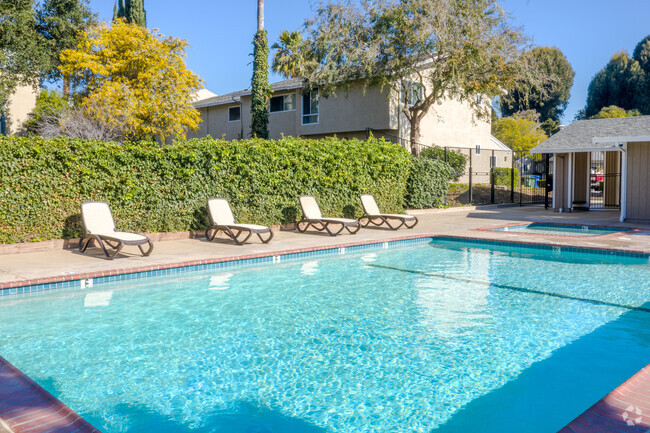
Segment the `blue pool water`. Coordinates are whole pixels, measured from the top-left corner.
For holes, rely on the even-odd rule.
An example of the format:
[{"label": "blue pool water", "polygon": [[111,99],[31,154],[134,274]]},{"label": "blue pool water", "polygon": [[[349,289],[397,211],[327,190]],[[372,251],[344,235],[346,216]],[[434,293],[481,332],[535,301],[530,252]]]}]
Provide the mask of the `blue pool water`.
[{"label": "blue pool water", "polygon": [[226,433],[395,432],[555,432],[650,361],[650,266],[647,258],[489,245],[436,239],[431,244],[335,256],[217,272],[200,272],[102,285],[93,289],[0,298],[0,354],[105,432],[213,432]]},{"label": "blue pool water", "polygon": [[487,230],[498,231],[503,231],[519,233],[523,233],[572,236],[589,237],[602,236],[617,233],[623,233],[631,229],[608,227],[588,226],[574,225],[556,224],[530,223],[506,227],[492,228]]}]

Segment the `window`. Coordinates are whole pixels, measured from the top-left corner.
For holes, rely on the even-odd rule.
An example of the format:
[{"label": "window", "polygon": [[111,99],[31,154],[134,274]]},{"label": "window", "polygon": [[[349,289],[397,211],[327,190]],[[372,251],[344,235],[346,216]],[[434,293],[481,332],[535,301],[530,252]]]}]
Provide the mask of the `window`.
[{"label": "window", "polygon": [[269,110],[271,113],[276,112],[291,111],[295,110],[296,106],[296,94],[289,94],[287,95],[275,96],[270,99],[270,103]]},{"label": "window", "polygon": [[230,107],[228,111],[228,121],[231,122],[240,121],[241,117],[241,109],[240,105],[235,107]]},{"label": "window", "polygon": [[409,81],[403,83],[401,94],[401,98],[402,104],[407,105],[406,97],[408,92],[408,107],[413,106],[420,102],[424,99],[423,92],[423,87],[421,83],[416,83]]},{"label": "window", "polygon": [[475,153],[476,155],[480,155],[481,153],[481,146],[479,143],[477,146],[476,144],[476,149]]},{"label": "window", "polygon": [[490,156],[490,167],[497,167],[497,157],[495,156]]},{"label": "window", "polygon": [[319,124],[319,95],[318,90],[314,90],[314,91],[303,93],[302,122],[303,125],[312,124]]}]

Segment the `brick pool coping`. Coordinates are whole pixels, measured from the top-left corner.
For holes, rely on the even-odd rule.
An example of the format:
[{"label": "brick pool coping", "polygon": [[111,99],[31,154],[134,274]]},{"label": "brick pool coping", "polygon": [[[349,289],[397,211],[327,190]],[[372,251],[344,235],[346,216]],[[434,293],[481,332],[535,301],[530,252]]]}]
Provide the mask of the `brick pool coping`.
[{"label": "brick pool coping", "polygon": [[650,364],[649,364],[602,399],[562,429],[559,433],[641,433],[650,431]]},{"label": "brick pool coping", "polygon": [[[649,256],[647,251],[610,248],[603,246],[589,246],[557,245],[553,243],[514,239],[496,239],[459,235],[420,234],[377,241],[352,242],[328,246],[313,247],[174,263],[66,275],[47,278],[0,283],[0,293],[36,286],[56,288],[56,284],[105,277],[117,277],[178,268],[184,268],[221,263],[238,262],[266,258],[280,257],[308,253],[335,251],[342,255],[346,248],[384,245],[426,239],[465,240],[487,245],[517,245],[548,249],[555,248],[571,251],[590,251],[598,253]],[[99,431],[73,411],[0,356],[0,433],[7,427],[11,433],[82,433]],[[650,364],[621,385],[564,428],[559,433],[608,432],[645,432],[650,426]],[[637,413],[646,414],[647,419]]]},{"label": "brick pool coping", "polygon": [[3,358],[0,356],[0,431],[8,430],[13,433],[101,433],[80,416]]}]

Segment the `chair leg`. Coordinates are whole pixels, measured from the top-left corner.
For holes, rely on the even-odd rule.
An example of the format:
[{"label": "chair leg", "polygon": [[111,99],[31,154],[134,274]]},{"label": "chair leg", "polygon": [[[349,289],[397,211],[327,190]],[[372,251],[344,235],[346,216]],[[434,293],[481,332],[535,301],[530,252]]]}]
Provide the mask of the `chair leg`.
[{"label": "chair leg", "polygon": [[361,227],[360,223],[353,226],[356,227],[356,230],[352,230],[351,231],[350,226],[346,225],[344,226],[350,234],[355,234],[360,231]]},{"label": "chair leg", "polygon": [[346,227],[346,225],[344,224],[339,224],[341,225],[338,231],[334,232],[331,230],[329,228],[330,223],[322,223],[323,226],[330,236],[336,236],[342,232]]},{"label": "chair leg", "polygon": [[269,235],[268,238],[265,240],[262,235],[262,234],[258,232],[257,235],[261,242],[265,244],[269,242],[273,239],[274,235],[274,232],[271,230],[268,231]]},{"label": "chair leg", "polygon": [[[359,222],[362,227],[366,227],[370,224],[371,220],[367,215],[364,215],[358,219]],[[365,225],[363,221],[363,220],[365,220]]]},{"label": "chair leg", "polygon": [[418,223],[419,221],[416,216],[412,225],[409,225],[404,219],[404,223],[407,228],[410,229],[414,228]]},{"label": "chair leg", "polygon": [[120,241],[112,254],[109,255],[107,251],[105,250],[106,253],[109,260],[115,259],[113,258],[120,252],[124,245],[123,242]]},{"label": "chair leg", "polygon": [[[79,249],[81,253],[84,253],[88,247],[90,243],[93,239],[92,237],[87,237],[83,238],[80,238],[79,245]],[[85,244],[84,242],[85,240]]]},{"label": "chair leg", "polygon": [[145,252],[142,246],[142,244],[138,245],[138,247],[140,250],[142,255],[145,256],[145,257],[150,255],[153,250],[153,244],[151,241],[151,240],[146,241],[148,242],[149,247],[147,251]]},{"label": "chair leg", "polygon": [[[311,224],[311,223],[304,221],[299,221],[296,225],[297,230],[301,233],[305,233]],[[303,223],[305,224],[304,228],[301,229],[301,224]]]}]

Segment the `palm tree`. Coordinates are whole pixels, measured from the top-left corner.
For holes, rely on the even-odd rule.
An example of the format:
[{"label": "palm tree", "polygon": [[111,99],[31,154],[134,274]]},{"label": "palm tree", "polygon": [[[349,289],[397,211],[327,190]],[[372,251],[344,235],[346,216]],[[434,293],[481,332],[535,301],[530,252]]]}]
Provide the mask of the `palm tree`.
[{"label": "palm tree", "polygon": [[257,31],[259,32],[264,30],[264,0],[258,0],[257,11]]},{"label": "palm tree", "polygon": [[279,42],[274,43],[271,48],[275,50],[272,69],[288,78],[300,77],[301,67],[304,60],[301,53],[302,37],[300,31],[290,32],[284,29],[279,38]]}]

